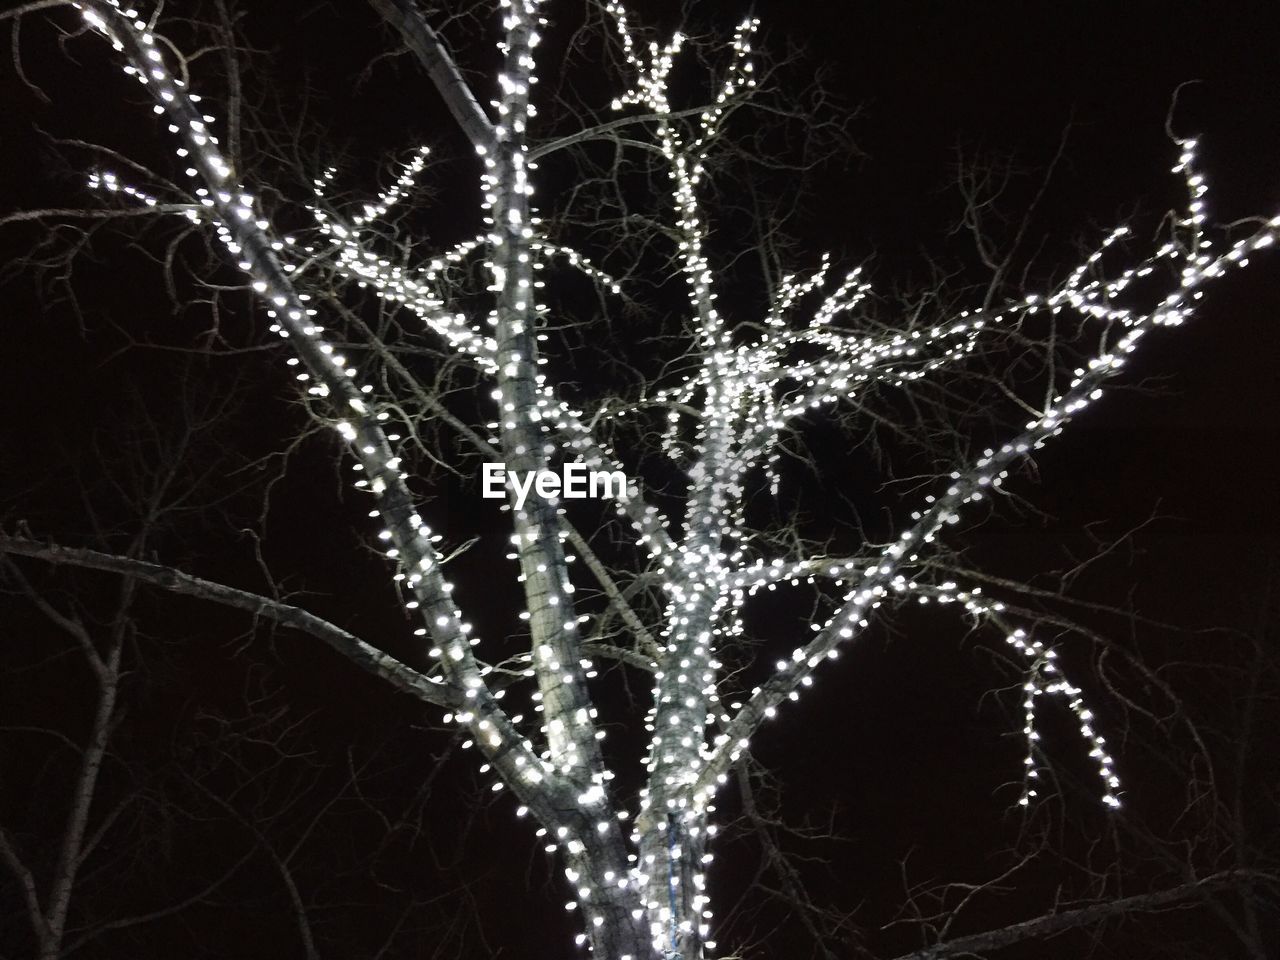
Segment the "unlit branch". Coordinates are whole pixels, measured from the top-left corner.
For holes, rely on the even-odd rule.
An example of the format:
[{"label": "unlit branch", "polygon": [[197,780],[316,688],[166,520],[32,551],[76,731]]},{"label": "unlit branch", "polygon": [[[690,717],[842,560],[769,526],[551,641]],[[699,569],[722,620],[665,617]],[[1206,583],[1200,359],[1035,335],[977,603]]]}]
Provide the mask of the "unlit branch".
[{"label": "unlit branch", "polygon": [[365,670],[388,681],[398,689],[425,701],[447,707],[457,706],[458,698],[450,688],[429,678],[338,626],[301,608],[254,593],[186,574],[171,567],[90,550],[0,535],[0,552],[43,560],[55,564],[110,572],[128,576],[176,593],[196,597],[248,612],[315,637]]},{"label": "unlit branch", "polygon": [[[1030,940],[1044,940],[1064,932],[1134,913],[1157,911],[1182,904],[1213,889],[1238,883],[1242,878],[1241,872],[1228,871],[1212,875],[1197,882],[1154,893],[1142,894],[1042,916],[1005,927],[955,939],[895,958],[895,960],[933,960],[970,955],[983,951],[999,949]],[[1251,875],[1251,879],[1259,879],[1258,875]]]}]

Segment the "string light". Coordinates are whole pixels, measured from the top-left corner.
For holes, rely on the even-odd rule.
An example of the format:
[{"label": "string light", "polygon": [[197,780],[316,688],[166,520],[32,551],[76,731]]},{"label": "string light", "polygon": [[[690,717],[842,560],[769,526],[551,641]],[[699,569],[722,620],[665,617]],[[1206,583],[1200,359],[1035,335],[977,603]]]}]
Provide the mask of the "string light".
[{"label": "string light", "polygon": [[[707,956],[714,950],[706,877],[715,795],[756,730],[815,682],[816,671],[862,634],[878,611],[906,600],[954,605],[1000,630],[1024,666],[1024,807],[1037,797],[1038,709],[1045,697],[1060,697],[1075,717],[1110,808],[1121,804],[1117,767],[1080,688],[1068,681],[1052,649],[1005,620],[1003,607],[977,590],[928,580],[927,556],[961,515],[1000,488],[1014,465],[1054,437],[1095,401],[1152,329],[1190,320],[1206,286],[1275,242],[1279,217],[1219,253],[1205,233],[1205,178],[1195,168],[1195,142],[1178,141],[1188,200],[1167,244],[1108,281],[1096,267],[1128,238],[1119,227],[1054,291],[993,309],[963,311],[939,326],[854,335],[840,320],[863,311],[873,288],[860,269],[849,270],[829,293],[830,257],[809,275],[784,277],[755,332],[744,342],[716,308],[716,273],[705,250],[709,226],[699,198],[709,157],[729,113],[756,85],[750,47],[759,21],[745,19],[734,33],[723,78],[693,124],[682,123],[670,106],[669,79],[686,40],[677,32],[665,44],[641,43],[621,2],[605,2],[631,76],[614,109],[640,108],[653,116],[652,135],[668,169],[678,264],[685,281],[697,368],[648,399],[672,410],[660,445],[688,474],[687,500],[678,530],[635,485],[618,493],[617,509],[660,578],[667,606],[654,657],[645,785],[631,810],[614,792],[588,683],[597,673],[584,649],[558,506],[540,497],[510,503],[512,552],[527,603],[520,616],[531,637],[520,674],[533,680],[530,705],[537,736],[521,732],[525,714],[508,714],[453,595],[434,534],[410,495],[394,413],[327,336],[309,297],[292,279],[302,261],[322,262],[342,282],[362,286],[413,314],[441,345],[492,383],[493,438],[509,471],[538,471],[560,457],[606,473],[619,469],[615,455],[542,370],[538,269],[555,264],[580,273],[614,298],[624,286],[582,253],[545,235],[533,203],[536,167],[527,140],[535,121],[536,51],[543,22],[539,0],[501,0],[503,62],[489,130],[477,147],[484,232],[413,267],[379,254],[376,226],[409,197],[426,164],[427,148],[418,149],[389,188],[348,214],[327,200],[337,171],[329,169],[313,183],[314,244],[279,235],[220,149],[214,117],[204,112],[143,18],[116,0],[80,0],[76,9],[125,57],[125,72],[145,86],[172,133],[196,203],[182,206],[184,215],[214,231],[292,352],[285,364],[304,389],[327,403],[333,427],[351,455],[355,487],[373,497],[376,533],[433,667],[420,686],[476,749],[493,792],[508,788],[548,852],[560,854],[573,898],[564,905],[583,919],[578,942],[607,960]],[[902,390],[964,360],[1007,328],[1038,315],[1066,312],[1088,325],[1117,330],[1025,427],[951,474],[888,545],[854,558],[755,555],[744,510],[749,475],[761,469],[777,490],[780,437],[797,417],[853,398],[873,384]],[[840,591],[837,606],[759,687],[728,703],[720,652],[746,633],[741,610],[750,595],[786,584],[822,582]],[[447,276],[475,258],[483,262],[493,309],[481,316],[452,306]],[[154,208],[161,200],[102,170],[89,177],[90,187]],[[1173,288],[1151,300],[1136,284],[1164,264],[1177,270]],[[818,306],[801,318],[801,306],[820,296]]]}]

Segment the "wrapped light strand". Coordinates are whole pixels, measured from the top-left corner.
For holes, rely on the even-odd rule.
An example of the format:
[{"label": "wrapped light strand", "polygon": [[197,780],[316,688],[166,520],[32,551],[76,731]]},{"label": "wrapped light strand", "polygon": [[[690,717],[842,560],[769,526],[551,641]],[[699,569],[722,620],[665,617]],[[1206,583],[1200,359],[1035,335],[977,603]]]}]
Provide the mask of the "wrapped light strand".
[{"label": "wrapped light strand", "polygon": [[[560,507],[555,502],[512,503],[511,558],[518,563],[531,649],[516,662],[522,687],[536,686],[528,716],[540,727],[537,743],[520,732],[524,714],[507,715],[450,589],[433,533],[414,507],[385,409],[326,333],[291,275],[315,262],[415,314],[449,351],[494,381],[493,437],[510,469],[536,469],[561,458],[609,471],[619,463],[588,416],[564,402],[543,369],[539,268],[563,262],[613,297],[622,285],[586,256],[547,237],[533,206],[535,165],[528,150],[541,5],[533,0],[502,0],[503,62],[491,131],[477,139],[485,231],[420,265],[396,263],[378,252],[380,222],[408,198],[427,156],[419,150],[392,186],[349,215],[328,208],[333,170],[317,178],[314,211],[320,239],[310,248],[278,236],[219,150],[212,117],[199,110],[142,19],[115,0],[81,0],[86,20],[114,41],[176,135],[198,205],[186,215],[211,225],[295,354],[289,365],[303,387],[329,403],[334,426],[353,455],[358,488],[374,497],[379,541],[437,672],[421,681],[425,699],[447,706],[446,722],[463,727],[496,791],[509,786],[549,852],[560,853],[583,928],[580,941],[608,960],[702,957],[713,948],[706,885],[716,790],[758,726],[815,682],[816,670],[862,633],[879,610],[904,598],[956,604],[999,627],[1027,668],[1024,708],[1029,761],[1023,802],[1035,796],[1036,705],[1047,696],[1064,698],[1077,720],[1112,807],[1119,803],[1114,762],[1078,689],[1063,676],[1052,651],[1000,619],[1000,608],[970,591],[922,582],[923,557],[974,504],[995,495],[1013,466],[1042,446],[1093,402],[1152,328],[1187,321],[1206,285],[1275,241],[1280,218],[1219,253],[1204,233],[1204,178],[1194,169],[1194,142],[1182,140],[1179,164],[1190,198],[1167,243],[1113,280],[1101,276],[1101,264],[1127,236],[1118,228],[1055,290],[995,309],[964,311],[930,329],[909,323],[885,332],[861,333],[872,286],[854,269],[828,290],[829,257],[808,278],[784,277],[757,332],[733,331],[719,311],[699,190],[727,117],[755,83],[750,47],[758,22],[746,19],[734,34],[728,71],[694,124],[672,109],[668,82],[686,40],[677,32],[665,44],[640,42],[621,3],[607,2],[631,76],[615,107],[641,107],[668,169],[677,261],[685,284],[693,362],[647,399],[670,410],[662,446],[686,469],[689,490],[678,529],[633,484],[615,502],[658,582],[664,607],[653,656],[646,785],[631,812],[613,795],[588,684],[598,673],[584,650]],[[746,522],[745,503],[753,470],[776,482],[777,445],[790,422],[875,384],[904,387],[970,357],[1023,318],[1063,311],[1102,332],[1099,349],[1021,430],[949,476],[888,545],[854,557],[767,557]],[[720,650],[744,636],[743,603],[755,591],[819,581],[837,586],[837,606],[758,688],[739,700],[725,690]],[[476,257],[484,259],[494,310],[476,317],[450,307],[450,283]],[[1153,306],[1140,301],[1138,280],[1166,267],[1177,270],[1176,287]],[[160,201],[108,174],[96,174],[90,185],[151,208]],[[820,301],[806,317],[795,317],[809,296]]]},{"label": "wrapped light strand", "polygon": [[277,256],[285,244],[269,239],[266,222],[254,214],[251,197],[237,184],[229,183],[230,169],[217,150],[217,139],[207,129],[212,119],[196,111],[182,81],[164,71],[164,56],[144,22],[114,0],[84,0],[78,5],[90,25],[105,34],[142,76],[138,65],[148,65],[146,82],[171,120],[171,131],[186,136],[179,154],[193,164],[188,173],[206,184],[195,191],[214,216],[219,235],[278,324],[278,333],[288,340],[311,375],[325,384],[332,402],[344,410],[335,427],[364,469],[362,485],[379,499],[379,516],[387,526],[388,556],[401,566],[424,626],[416,631],[421,637],[430,634],[446,681],[441,703],[460,702],[466,708],[446,715],[446,720],[468,727],[490,763],[528,806],[537,810],[543,822],[556,822],[567,786],[560,783],[553,768],[537,759],[532,745],[520,735],[485,684],[470,648],[475,640],[450,597],[452,586],[443,577],[430,530],[418,515],[380,423],[385,415],[375,413],[351,380],[352,372],[322,339],[306,294],[298,294]]},{"label": "wrapped light strand", "polygon": [[[1181,221],[1192,233],[1178,287],[1145,313],[1111,305],[1097,297],[1097,283],[1081,284],[1082,273],[1074,274],[1065,286],[1045,300],[1029,298],[1026,305],[1033,310],[1066,306],[1092,315],[1124,322],[1124,335],[1078,370],[1066,391],[1049,403],[1041,416],[1028,423],[1021,434],[986,454],[967,469],[953,473],[951,484],[941,497],[929,497],[927,509],[914,515],[915,521],[864,573],[855,589],[847,593],[839,611],[807,646],[798,649],[793,659],[780,662],[775,677],[756,691],[717,740],[712,760],[706,765],[698,785],[706,797],[714,792],[716,781],[746,746],[746,736],[770,710],[792,696],[815,665],[866,626],[870,611],[879,604],[904,558],[913,562],[946,526],[955,522],[964,506],[981,499],[1004,478],[1010,465],[1059,433],[1078,413],[1102,395],[1101,385],[1119,374],[1127,357],[1150,327],[1184,322],[1192,313],[1206,283],[1247,258],[1247,252],[1272,245],[1280,228],[1279,216],[1248,237],[1235,242],[1228,253],[1216,256],[1202,253],[1201,221],[1192,216]],[[1178,170],[1186,173],[1194,196],[1201,196],[1203,183],[1194,171],[1194,141],[1181,141],[1183,151]],[[1150,259],[1107,288],[1118,292],[1151,263]],[[1164,247],[1151,260],[1170,254]]]}]

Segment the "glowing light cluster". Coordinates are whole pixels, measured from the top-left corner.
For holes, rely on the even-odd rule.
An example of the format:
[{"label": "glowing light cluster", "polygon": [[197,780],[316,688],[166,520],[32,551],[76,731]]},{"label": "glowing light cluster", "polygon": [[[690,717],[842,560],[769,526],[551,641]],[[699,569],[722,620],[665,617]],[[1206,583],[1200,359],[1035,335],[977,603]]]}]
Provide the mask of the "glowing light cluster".
[{"label": "glowing light cluster", "polygon": [[[430,653],[439,663],[439,674],[423,678],[438,703],[453,708],[445,720],[468,728],[494,771],[545,822],[558,822],[557,807],[571,787],[560,780],[553,766],[537,757],[537,751],[498,704],[504,691],[491,691],[482,678],[487,671],[471,651],[479,641],[451,599],[452,585],[443,576],[435,542],[439,539],[416,511],[383,424],[392,416],[368,398],[372,386],[354,384],[358,372],[323,339],[307,294],[297,292],[281,259],[288,242],[270,238],[269,223],[254,212],[254,198],[235,182],[210,129],[215,119],[196,110],[197,97],[185,91],[185,83],[165,68],[165,54],[136,12],[110,0],[87,0],[81,5],[86,21],[107,36],[128,61],[127,72],[149,87],[170,120],[169,130],[181,138],[178,156],[191,164],[187,174],[200,185],[193,189],[218,235],[267,308],[275,333],[288,340],[305,372],[298,379],[316,381],[335,408],[334,428],[350,449],[361,477],[354,486],[373,495],[380,503],[373,513],[385,526],[379,534],[387,556],[398,568],[394,578],[406,587],[412,599],[407,603],[424,624],[414,632],[432,642]],[[101,185],[115,182],[100,174]]]},{"label": "glowing light cluster", "polygon": [[[606,960],[701,957],[714,950],[706,875],[717,791],[758,727],[815,682],[818,669],[861,635],[878,611],[910,599],[954,605],[1001,630],[1025,669],[1025,807],[1036,797],[1038,704],[1059,696],[1073,713],[1100,776],[1103,802],[1118,807],[1120,781],[1092,711],[1044,644],[1005,622],[1001,605],[970,589],[928,580],[928,555],[971,505],[994,496],[1014,465],[1053,437],[1097,399],[1151,329],[1189,320],[1206,286],[1275,241],[1279,217],[1219,253],[1204,229],[1206,183],[1195,167],[1194,141],[1183,140],[1178,166],[1190,196],[1167,244],[1110,280],[1097,268],[1128,239],[1119,227],[1054,291],[993,309],[962,311],[943,324],[856,335],[844,321],[867,311],[872,285],[854,268],[828,291],[829,257],[809,276],[787,276],[751,333],[727,323],[716,307],[716,271],[706,251],[708,221],[697,192],[728,116],[756,85],[750,46],[759,22],[743,20],[730,43],[724,75],[689,123],[672,106],[668,82],[686,38],[643,44],[619,2],[605,3],[630,74],[614,109],[641,108],[669,174],[675,253],[686,286],[694,370],[654,390],[645,402],[672,409],[661,445],[688,475],[678,528],[636,488],[620,493],[616,506],[661,584],[666,607],[643,662],[653,672],[645,787],[632,804],[615,794],[590,687],[598,672],[585,652],[562,507],[549,499],[510,500],[511,553],[524,592],[529,651],[516,658],[520,683],[498,690],[443,571],[439,542],[409,493],[396,405],[384,401],[327,334],[296,276],[303,264],[320,263],[337,279],[411,311],[444,351],[473,365],[492,384],[490,436],[508,469],[530,473],[569,459],[608,473],[620,467],[590,416],[566,403],[544,370],[540,269],[568,266],[615,298],[623,285],[584,254],[548,235],[533,206],[537,166],[527,141],[536,120],[536,50],[543,21],[538,0],[501,0],[503,63],[487,131],[476,138],[483,233],[413,266],[382,252],[380,222],[408,200],[426,167],[427,149],[417,150],[390,188],[348,214],[328,200],[335,170],[314,183],[315,242],[280,235],[220,150],[213,116],[204,113],[144,19],[115,0],[80,0],[84,20],[109,38],[174,135],[195,203],[179,205],[192,220],[210,225],[292,352],[285,363],[302,388],[322,400],[351,457],[355,487],[372,497],[376,537],[434,666],[413,686],[465,732],[496,792],[508,787],[549,852],[559,852],[584,929],[578,940]],[[758,469],[777,487],[778,442],[795,418],[854,397],[871,384],[898,390],[965,360],[1011,324],[1045,313],[1065,313],[1096,333],[1100,348],[1022,429],[952,473],[887,544],[855,557],[761,556],[744,513],[749,482]],[[747,633],[741,610],[750,595],[782,585],[820,582],[839,595],[833,611],[753,691],[735,691],[719,656]],[[460,308],[449,275],[477,257],[486,271],[491,309]],[[149,207],[164,206],[156,197],[99,171],[89,186]],[[1177,271],[1172,289],[1151,299],[1136,282],[1167,266]],[[529,716],[504,710],[504,694],[529,689]]]}]

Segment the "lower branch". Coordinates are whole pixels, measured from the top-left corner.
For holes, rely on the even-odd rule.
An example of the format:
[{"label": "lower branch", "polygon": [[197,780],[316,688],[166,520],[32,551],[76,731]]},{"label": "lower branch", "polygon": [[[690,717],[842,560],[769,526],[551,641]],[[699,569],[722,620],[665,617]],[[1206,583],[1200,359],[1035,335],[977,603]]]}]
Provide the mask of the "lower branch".
[{"label": "lower branch", "polygon": [[385,679],[398,689],[431,703],[455,709],[461,701],[451,687],[438,683],[338,626],[301,608],[266,597],[187,574],[170,567],[88,549],[68,547],[0,534],[0,552],[43,560],[52,563],[127,575],[175,593],[196,597],[252,613],[317,638],[367,672]]},{"label": "lower branch", "polygon": [[1175,906],[1219,887],[1232,886],[1244,877],[1255,880],[1264,879],[1258,874],[1243,875],[1238,871],[1226,871],[1209,876],[1196,882],[1153,893],[1143,894],[1046,915],[1005,927],[951,940],[899,956],[893,960],[942,960],[946,958],[972,955],[982,951],[1000,949],[1025,941],[1046,939],[1067,931],[1087,926],[1130,913],[1151,912]]}]

